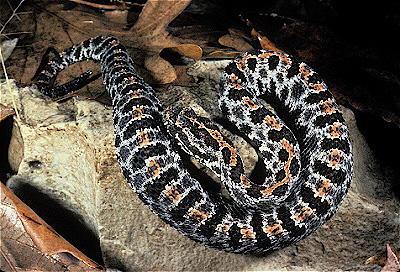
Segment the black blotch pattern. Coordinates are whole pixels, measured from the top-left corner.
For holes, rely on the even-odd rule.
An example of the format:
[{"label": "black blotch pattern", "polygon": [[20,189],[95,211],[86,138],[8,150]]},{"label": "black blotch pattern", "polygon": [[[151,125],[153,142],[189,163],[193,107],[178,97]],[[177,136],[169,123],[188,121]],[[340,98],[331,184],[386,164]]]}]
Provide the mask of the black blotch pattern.
[{"label": "black blotch pattern", "polygon": [[323,176],[328,179],[333,183],[337,184],[337,185],[342,183],[345,179],[346,177],[346,173],[341,169],[334,169],[330,167],[325,163],[320,161],[315,161],[314,163],[314,167],[315,171],[319,173]]},{"label": "black blotch pattern", "polygon": [[287,71],[287,77],[290,78],[291,78],[296,75],[299,74],[299,63],[295,61],[293,61],[291,66],[290,67]]},{"label": "black blotch pattern", "polygon": [[285,139],[292,143],[295,142],[295,139],[293,135],[290,130],[286,127],[282,127],[279,131],[275,130],[271,130],[268,134],[268,138],[276,142],[280,142],[283,139]]},{"label": "black blotch pattern", "polygon": [[[308,77],[308,82],[312,84],[317,84],[322,82],[322,80],[317,73],[314,72],[313,74]],[[308,67],[308,69],[312,70],[311,69],[311,68]]]},{"label": "black blotch pattern", "polygon": [[133,156],[133,163],[132,167],[137,168],[141,168],[145,166],[145,159],[149,158],[150,157],[154,154],[158,154],[160,156],[166,155],[166,151],[165,146],[159,143],[158,143],[154,145],[149,145],[144,148],[139,149],[135,154],[135,156]]},{"label": "black blotch pattern", "polygon": [[230,246],[230,247],[235,248],[240,244],[240,239],[241,241],[242,236],[240,232],[240,228],[235,224],[234,224],[230,227],[229,232],[230,240],[228,241]]},{"label": "black blotch pattern", "polygon": [[[134,74],[132,73],[123,73],[121,74],[120,74],[116,77],[112,78],[114,79],[114,84],[126,86],[127,85],[126,82],[128,79],[134,77]],[[132,85],[136,83],[131,84],[129,84],[129,85],[133,84]],[[141,88],[143,88],[142,85]]]},{"label": "black blotch pattern", "polygon": [[73,55],[75,59],[80,59],[81,54],[82,50],[82,48],[83,47],[79,46],[75,49],[75,51]]},{"label": "black blotch pattern", "polygon": [[204,138],[198,138],[200,139],[204,139],[205,145],[212,147],[212,149],[216,151],[219,150],[220,146],[217,140],[213,138],[209,135],[207,131],[203,130],[204,134],[200,134],[198,135]]},{"label": "black blotch pattern", "polygon": [[151,100],[148,99],[144,97],[139,97],[135,98],[130,98],[128,102],[126,103],[125,104],[126,100],[119,100],[117,104],[113,107],[117,107],[119,108],[121,112],[128,112],[135,108],[136,108],[139,106],[145,107],[146,106],[150,108],[152,108],[154,105]]},{"label": "black blotch pattern", "polygon": [[199,236],[203,236],[207,239],[209,239],[214,236],[215,231],[216,233],[217,225],[221,223],[223,217],[226,213],[225,207],[222,205],[214,207],[217,209],[210,219],[208,219],[206,224],[202,224],[197,230],[199,234]]},{"label": "black blotch pattern", "polygon": [[220,106],[221,111],[224,116],[227,116],[229,114],[229,110],[227,106],[226,107],[226,103],[221,103]]},{"label": "black blotch pattern", "polygon": [[[121,51],[119,52],[115,52],[112,54],[106,55],[104,59],[104,62],[108,64],[109,67],[111,62],[112,63],[113,60],[125,60],[125,61],[129,59],[127,52]],[[125,65],[128,66],[128,64]]]},{"label": "black blotch pattern", "polygon": [[183,215],[188,213],[188,207],[194,207],[195,203],[201,200],[201,194],[196,190],[191,190],[184,198],[180,200],[179,205],[178,205],[171,210],[171,218],[174,222],[178,222],[178,223],[186,220],[186,219]]},{"label": "black blotch pattern", "polygon": [[247,59],[246,63],[248,67],[251,71],[254,71],[257,63],[257,60],[254,58],[250,58],[248,59]]},{"label": "black blotch pattern", "polygon": [[262,123],[264,119],[267,115],[274,116],[273,113],[266,108],[262,106],[261,106],[252,112],[251,119],[251,121],[254,123]]},{"label": "black blotch pattern", "polygon": [[263,156],[264,160],[271,161],[272,159],[272,153],[268,151],[265,150],[261,152],[262,156]]},{"label": "black blotch pattern", "polygon": [[337,111],[331,114],[317,116],[314,122],[315,125],[319,127],[323,128],[336,122],[344,123],[344,120],[340,112]]},{"label": "black blotch pattern", "polygon": [[228,94],[228,98],[232,100],[236,100],[241,101],[243,97],[252,97],[252,95],[248,92],[244,90],[230,89]]},{"label": "black blotch pattern", "polygon": [[[103,40],[103,42],[101,46],[97,46],[93,52],[94,55],[99,55],[102,50],[104,50],[104,48],[111,48],[110,44],[111,44],[112,41],[117,41],[114,39],[105,39],[107,40]],[[110,55],[112,55],[111,53]]]},{"label": "black blotch pattern", "polygon": [[283,184],[279,186],[274,189],[272,193],[275,196],[279,196],[277,197],[283,196],[288,192],[289,188],[289,186],[287,184]]},{"label": "black blotch pattern", "polygon": [[115,137],[115,146],[118,148],[120,145],[122,141],[120,135],[116,134]]},{"label": "black blotch pattern", "polygon": [[277,142],[281,140],[281,138],[282,140],[284,136],[282,135],[280,131],[272,130],[268,133],[268,135],[269,139]]},{"label": "black blotch pattern", "polygon": [[[162,178],[161,178],[157,180],[157,182],[150,183],[150,182],[145,185],[144,187],[146,192],[149,197],[155,199],[159,197],[162,192],[165,188],[165,187],[168,183],[167,181]],[[169,198],[167,201],[171,202],[171,200]],[[168,177],[168,176],[164,174],[163,176]],[[164,197],[167,198],[167,196]]]},{"label": "black blotch pattern", "polygon": [[147,117],[148,118],[143,118],[139,120],[137,120],[128,125],[126,129],[123,133],[124,140],[125,139],[129,139],[133,137],[133,136],[137,134],[137,130],[140,128],[142,130],[145,128],[151,128],[156,126],[156,123],[155,123],[153,118]]},{"label": "black blotch pattern", "polygon": [[291,94],[294,99],[299,99],[302,93],[304,93],[304,89],[301,83],[301,82],[296,81],[296,83],[292,86],[291,90]]},{"label": "black blotch pattern", "polygon": [[300,168],[300,164],[298,159],[295,157],[293,157],[291,162],[290,164],[290,168],[289,170],[291,174],[295,175],[299,172]]},{"label": "black blotch pattern", "polygon": [[223,159],[225,164],[228,165],[231,163],[231,156],[232,154],[229,148],[228,147],[224,147],[223,149],[222,147],[221,153],[222,151]]},{"label": "black blotch pattern", "polygon": [[342,150],[345,154],[349,154],[350,152],[350,146],[347,140],[344,140],[336,138],[332,139],[326,138],[321,142],[321,148],[325,149],[323,150],[337,149]]},{"label": "black blotch pattern", "polygon": [[276,182],[280,182],[286,177],[286,173],[284,169],[279,170],[275,175],[275,178]]},{"label": "black blotch pattern", "polygon": [[312,209],[314,209],[317,214],[317,216],[322,216],[326,214],[330,208],[329,204],[326,200],[322,201],[321,200],[314,197],[314,193],[312,189],[303,184],[301,187],[300,191],[300,195],[301,195],[304,202],[308,203],[309,207]]},{"label": "black blotch pattern", "polygon": [[278,65],[280,60],[278,56],[273,55],[268,58],[268,66],[269,70],[275,70]]},{"label": "black blotch pattern", "polygon": [[322,101],[327,101],[328,99],[332,99],[332,96],[330,92],[326,90],[316,93],[310,93],[308,97],[304,100],[308,103],[311,104],[318,104]]},{"label": "black blotch pattern", "polygon": [[253,230],[256,234],[256,243],[257,247],[262,248],[268,248],[272,245],[271,241],[267,236],[262,229],[263,225],[263,219],[262,215],[258,212],[255,212],[253,215],[251,223],[252,227],[253,225]]},{"label": "black blotch pattern", "polygon": [[254,198],[257,199],[261,197],[262,197],[263,194],[260,191],[260,190],[259,186],[253,186],[251,187],[246,189],[246,194],[250,195],[249,196]]},{"label": "black blotch pattern", "polygon": [[96,37],[96,38],[92,40],[88,39],[84,41],[83,40],[82,46],[86,48],[88,48],[89,47],[91,42],[93,42],[93,44],[96,48],[102,41],[103,43],[103,39],[100,37]]},{"label": "black blotch pattern", "polygon": [[245,76],[243,72],[242,71],[238,69],[237,64],[234,62],[233,62],[229,64],[228,65],[225,69],[225,71],[229,76],[229,74],[233,74],[237,76],[238,76],[239,80],[240,78],[241,83],[245,83],[247,81]]},{"label": "black blotch pattern", "polygon": [[283,149],[280,149],[278,153],[278,157],[281,162],[285,162],[287,161],[289,157],[289,153],[286,151],[288,150],[286,150],[282,148]]},{"label": "black blotch pattern", "polygon": [[[291,219],[291,214],[289,209],[284,205],[283,205],[277,209],[278,217],[279,218],[282,220],[282,227],[288,231],[292,233],[294,233],[301,235],[304,233],[305,233],[305,229],[303,227],[299,227],[295,225],[295,221]],[[292,236],[294,234],[290,235]]]}]

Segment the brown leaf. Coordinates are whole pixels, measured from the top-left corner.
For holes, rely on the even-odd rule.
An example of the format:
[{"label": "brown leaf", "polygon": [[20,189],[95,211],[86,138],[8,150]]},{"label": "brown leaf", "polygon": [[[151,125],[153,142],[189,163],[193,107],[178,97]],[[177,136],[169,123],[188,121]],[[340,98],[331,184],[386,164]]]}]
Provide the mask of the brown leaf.
[{"label": "brown leaf", "polygon": [[14,109],[10,108],[0,104],[0,122],[9,116],[15,114],[15,113]]},{"label": "brown leaf", "polygon": [[263,36],[259,33],[253,28],[252,31],[252,36],[257,39],[258,39],[262,48],[266,50],[271,50],[280,52],[285,53],[285,52],[278,48],[276,46],[274,43],[264,36]]},{"label": "brown leaf", "polygon": [[183,56],[191,58],[195,60],[197,60],[201,59],[202,55],[202,48],[194,44],[181,44],[173,47],[165,48],[182,56]]},{"label": "brown leaf", "polygon": [[106,5],[94,3],[82,0],[68,0],[74,2],[91,6],[95,8],[103,9],[108,10],[125,10],[128,8],[124,2],[123,1],[121,5]]},{"label": "brown leaf", "polygon": [[229,34],[227,34],[223,36],[218,39],[218,42],[222,45],[233,48],[236,50],[243,52],[253,50],[254,48],[245,40],[247,39],[248,40],[252,38],[247,37],[244,33],[238,30],[234,29],[229,29]]},{"label": "brown leaf", "polygon": [[396,272],[400,271],[400,256],[399,252],[396,251],[394,247],[388,244],[386,244],[387,248],[387,254],[384,252],[379,253],[369,258],[365,261],[365,264],[375,264],[383,267],[381,271],[382,272]]},{"label": "brown leaf", "polygon": [[207,54],[216,50],[220,49],[220,47],[214,47],[217,46],[215,42],[226,32],[219,29],[211,28],[210,26],[202,25],[189,25],[194,19],[190,17],[185,21],[180,23],[185,27],[178,27],[169,34],[174,37],[174,39],[184,44],[195,44],[201,47],[203,51]]},{"label": "brown leaf", "polygon": [[219,59],[219,58],[223,59],[228,58],[234,58],[239,56],[242,52],[227,52],[219,51],[220,50],[212,52],[203,58],[207,59],[211,59],[209,58],[215,59]]},{"label": "brown leaf", "polygon": [[34,270],[47,271],[104,271],[100,266],[82,253],[59,235],[48,225],[32,210],[14,195],[14,194],[0,182],[1,196],[0,211],[1,215],[0,220],[1,240],[0,247],[1,251],[0,260],[0,269],[7,271],[30,271]]},{"label": "brown leaf", "polygon": [[[111,14],[106,15],[95,13],[84,6],[77,7],[71,10],[62,10],[61,4],[53,4],[45,7],[46,9],[37,7],[47,13],[44,17],[40,12],[38,15],[38,24],[42,26],[36,33],[38,37],[44,37],[36,43],[40,43],[44,49],[50,45],[54,47],[59,51],[64,49],[88,38],[88,36],[108,35],[113,36],[120,40],[128,49],[133,57],[135,63],[151,72],[151,76],[154,81],[160,83],[169,83],[175,80],[177,76],[173,66],[158,55],[164,48],[171,47],[178,47],[177,52],[198,59],[201,52],[200,48],[193,45],[185,45],[181,49],[179,44],[166,30],[167,25],[177,16],[181,13],[186,6],[190,3],[190,0],[168,1],[148,0],[143,8],[136,22],[130,30],[126,29],[125,13],[118,11],[119,15],[117,16],[112,15],[113,19],[105,18]],[[72,68],[65,74],[77,75],[86,70],[86,64],[78,63],[81,71],[77,71]],[[25,72],[31,76],[34,72]],[[50,19],[47,14],[51,14]],[[27,81],[25,77],[22,81]],[[53,43],[57,40],[57,44]],[[60,28],[63,29],[60,33]]]},{"label": "brown leaf", "polygon": [[399,258],[400,260],[400,255],[393,247],[388,244],[387,245],[387,260],[385,265],[382,269],[381,272],[396,272],[400,271],[400,263]]},{"label": "brown leaf", "polygon": [[383,267],[385,264],[387,259],[386,255],[387,256],[386,252],[383,252],[383,251],[369,258],[365,261],[365,264],[375,264]]},{"label": "brown leaf", "polygon": [[[171,84],[179,86],[197,87],[199,85],[196,83],[198,79],[195,77],[188,74],[187,71],[188,67],[185,65],[175,65],[174,67],[177,74],[177,79]],[[163,85],[160,86],[162,87],[157,89],[160,91],[164,91],[163,86],[162,88]]]},{"label": "brown leaf", "polygon": [[166,1],[152,0],[148,0],[145,5],[137,21],[130,31],[140,34],[145,33],[150,36],[153,32],[162,33],[167,33],[165,27],[178,15],[179,15],[190,2],[190,0]]},{"label": "brown leaf", "polygon": [[[146,54],[144,63],[144,67],[152,72],[152,75],[155,80],[160,83],[169,83],[175,80],[177,76],[173,67],[170,63],[161,58],[159,54],[163,48],[178,46],[178,43],[171,38],[166,30],[166,26],[183,11],[183,10],[190,2],[190,0],[170,1],[149,0],[146,3],[138,19],[132,28],[127,32],[114,33],[112,34],[118,38],[119,34],[121,35],[121,40],[128,46],[144,49]],[[125,36],[129,34],[129,38]]]}]

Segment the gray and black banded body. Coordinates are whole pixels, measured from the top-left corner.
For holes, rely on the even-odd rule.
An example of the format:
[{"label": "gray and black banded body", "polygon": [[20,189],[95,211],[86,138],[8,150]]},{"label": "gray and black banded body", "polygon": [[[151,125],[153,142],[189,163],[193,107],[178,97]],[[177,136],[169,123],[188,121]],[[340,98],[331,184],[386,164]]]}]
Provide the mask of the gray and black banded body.
[{"label": "gray and black banded body", "polygon": [[[153,90],[134,70],[132,60],[125,48],[115,38],[100,36],[85,41],[62,52],[59,57],[50,61],[38,77],[37,86],[42,93],[54,98],[74,91],[69,84],[52,88],[50,82],[54,81],[59,71],[73,63],[85,60],[92,60],[101,62],[104,85],[112,99],[115,140],[118,160],[127,180],[140,199],[163,220],[183,234],[197,242],[227,252],[260,254],[281,248],[306,237],[322,225],[335,213],[346,194],[351,180],[352,166],[352,156],[348,130],[338,107],[325,84],[309,66],[294,60],[286,54],[263,50],[245,53],[227,66],[222,77],[219,103],[222,111],[229,120],[245,134],[263,157],[266,172],[264,181],[253,182],[244,175],[242,160],[232,144],[209,119],[197,115],[189,108],[172,108],[164,111]],[[177,146],[207,166],[218,176],[229,192],[230,198],[203,188],[200,182],[192,177],[183,165]],[[259,96],[275,107],[281,119],[260,103]]]}]

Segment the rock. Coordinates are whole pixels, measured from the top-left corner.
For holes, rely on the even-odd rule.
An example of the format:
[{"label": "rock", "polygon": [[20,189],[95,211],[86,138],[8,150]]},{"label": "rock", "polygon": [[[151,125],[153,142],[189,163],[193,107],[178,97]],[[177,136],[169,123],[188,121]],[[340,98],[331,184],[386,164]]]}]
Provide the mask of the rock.
[{"label": "rock", "polygon": [[[377,268],[363,264],[366,259],[385,247],[385,241],[399,248],[400,222],[399,218],[400,204],[391,191],[390,183],[395,177],[377,161],[356,126],[354,116],[349,109],[343,108],[345,118],[351,133],[355,163],[353,181],[349,192],[338,212],[330,221],[309,237],[286,248],[263,257],[231,254],[207,248],[190,240],[164,223],[141,202],[129,187],[120,170],[115,154],[112,118],[112,109],[97,102],[77,97],[63,103],[56,103],[38,93],[34,88],[15,88],[13,92],[22,120],[15,120],[9,158],[18,174],[8,181],[8,186],[18,192],[24,185],[28,184],[47,196],[69,211],[98,237],[104,262],[107,267],[114,267],[125,271],[148,270],[313,270],[321,271],[340,270],[372,271]],[[198,69],[204,66],[204,71],[220,71],[225,64],[221,62],[197,62],[192,67],[192,72],[197,73],[204,79],[198,88],[171,87],[164,93],[157,93],[165,105],[177,104],[194,107],[197,112],[214,117],[220,115],[216,102],[216,89],[219,76],[206,74]],[[242,144],[242,150],[250,150],[246,156],[246,166],[251,169],[256,157],[247,144]],[[5,84],[1,84],[2,97],[10,97],[5,91]],[[71,232],[80,232],[74,228]]]}]

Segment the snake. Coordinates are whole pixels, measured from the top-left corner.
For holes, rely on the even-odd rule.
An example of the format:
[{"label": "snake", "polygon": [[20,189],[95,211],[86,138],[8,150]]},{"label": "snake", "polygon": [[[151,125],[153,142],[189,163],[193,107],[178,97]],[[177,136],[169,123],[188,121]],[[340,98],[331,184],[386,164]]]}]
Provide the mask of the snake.
[{"label": "snake", "polygon": [[[220,84],[218,104],[226,122],[239,132],[257,152],[264,170],[262,175],[250,176],[245,174],[244,164],[239,153],[232,142],[222,131],[215,121],[197,114],[194,110],[188,107],[163,107],[152,87],[135,72],[133,60],[125,47],[115,38],[106,35],[90,38],[63,51],[51,60],[47,60],[36,79],[36,86],[42,94],[51,98],[57,98],[73,92],[89,79],[90,71],[67,83],[55,86],[55,81],[59,72],[74,63],[86,60],[100,62],[104,86],[112,101],[114,132],[117,158],[125,178],[140,200],[160,218],[182,234],[195,241],[208,247],[228,252],[248,254],[263,254],[283,248],[305,238],[324,224],[336,213],[350,186],[353,166],[352,149],[349,133],[340,108],[325,83],[313,69],[285,53],[260,49],[244,53],[229,63],[223,71]],[[189,168],[184,156],[195,159],[207,168],[216,176],[217,182],[202,175],[195,175]]]}]

